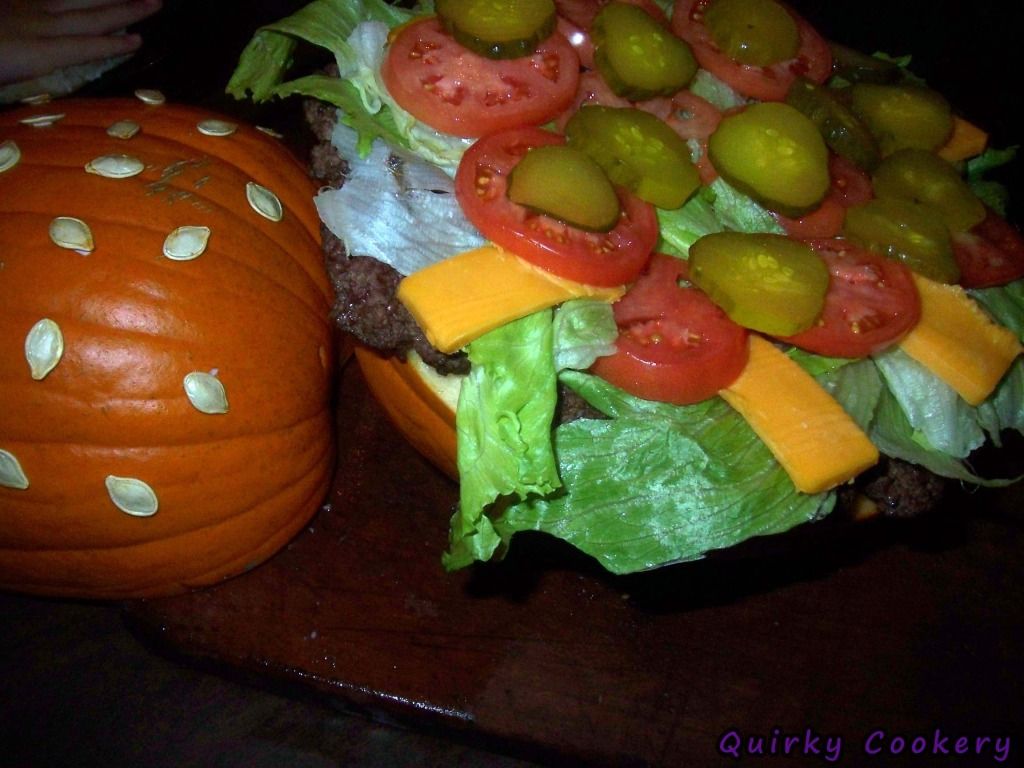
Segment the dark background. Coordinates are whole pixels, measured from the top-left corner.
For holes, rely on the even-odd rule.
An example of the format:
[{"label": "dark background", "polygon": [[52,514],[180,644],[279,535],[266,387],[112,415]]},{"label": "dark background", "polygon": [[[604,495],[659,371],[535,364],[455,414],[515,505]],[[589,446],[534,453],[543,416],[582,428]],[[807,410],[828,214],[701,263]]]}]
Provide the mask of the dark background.
[{"label": "dark background", "polygon": [[[0,593],[0,766],[227,766],[526,765],[520,762],[433,735],[400,730],[340,713],[319,702],[300,700],[283,691],[272,692],[178,663],[151,651],[124,629],[118,605],[43,599]],[[825,35],[860,49],[914,54],[912,69],[949,98],[961,115],[989,129],[996,147],[1020,142],[1020,40],[1024,19],[1020,4],[944,2],[924,4],[903,0],[815,3],[803,0],[794,3]],[[303,142],[295,101],[259,106],[229,101],[222,93],[237,56],[255,28],[298,9],[302,2],[242,2],[235,0],[167,0],[161,14],[139,26],[147,42],[136,58],[83,92],[99,95],[125,95],[138,86],[160,88],[172,99],[219,109],[286,132],[299,147]],[[960,529],[926,520],[914,526],[914,536],[928,538],[931,526],[938,525],[944,537]],[[1021,162],[1004,177],[1020,190]],[[301,51],[302,63],[321,61],[318,52]],[[1002,524],[1020,527],[1020,515],[1002,518]],[[1011,219],[1021,222],[1020,202],[1011,209]],[[971,661],[984,670],[984,658]]]}]

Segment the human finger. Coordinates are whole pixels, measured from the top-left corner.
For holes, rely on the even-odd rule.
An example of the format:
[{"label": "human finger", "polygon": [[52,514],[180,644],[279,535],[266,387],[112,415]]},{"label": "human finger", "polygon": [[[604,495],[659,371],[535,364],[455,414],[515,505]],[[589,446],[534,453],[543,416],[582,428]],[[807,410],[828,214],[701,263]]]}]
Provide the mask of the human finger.
[{"label": "human finger", "polygon": [[130,0],[125,2],[88,7],[74,8],[47,14],[46,18],[37,21],[36,34],[43,37],[106,35],[129,26],[142,20],[157,12],[162,6],[162,0]]},{"label": "human finger", "polygon": [[133,52],[141,46],[141,38],[135,34],[125,35],[85,36],[55,39],[0,40],[0,84],[18,82],[35,78],[67,66],[100,60]]}]

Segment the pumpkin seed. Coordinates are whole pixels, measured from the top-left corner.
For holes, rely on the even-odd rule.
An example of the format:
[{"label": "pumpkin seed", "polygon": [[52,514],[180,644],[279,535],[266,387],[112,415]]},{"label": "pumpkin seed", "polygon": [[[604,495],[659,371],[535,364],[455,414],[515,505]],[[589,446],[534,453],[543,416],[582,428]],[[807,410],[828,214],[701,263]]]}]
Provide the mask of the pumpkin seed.
[{"label": "pumpkin seed", "polygon": [[234,133],[237,129],[237,124],[218,119],[207,119],[198,123],[197,128],[199,132],[207,136],[220,137],[228,136]]},{"label": "pumpkin seed", "polygon": [[53,113],[51,114],[43,114],[22,118],[19,122],[23,124],[38,127],[47,127],[52,125],[64,118],[66,114],[60,113]]},{"label": "pumpkin seed", "polygon": [[26,490],[29,486],[29,481],[22,468],[17,458],[11,453],[0,448],[0,486],[21,490]]},{"label": "pumpkin seed", "polygon": [[251,207],[258,213],[269,220],[276,222],[281,220],[283,216],[282,204],[276,195],[270,190],[255,182],[249,181],[246,186],[246,197]]},{"label": "pumpkin seed", "polygon": [[60,247],[72,250],[84,255],[90,253],[95,247],[93,237],[89,226],[83,221],[73,217],[59,216],[52,220],[49,227],[49,234],[52,242]]},{"label": "pumpkin seed", "polygon": [[279,132],[271,128],[263,126],[256,126],[256,130],[261,132],[267,135],[277,139],[282,139],[283,135]]},{"label": "pumpkin seed", "polygon": [[114,123],[108,127],[106,133],[112,137],[126,140],[132,138],[139,132],[141,128],[139,124],[130,120],[121,120]]},{"label": "pumpkin seed", "polygon": [[227,413],[229,409],[226,391],[221,381],[212,374],[198,371],[187,374],[184,378],[183,383],[185,392],[189,400],[196,409],[203,413],[210,414],[220,414]]},{"label": "pumpkin seed", "polygon": [[30,367],[31,375],[34,380],[42,380],[54,369],[61,360],[64,350],[64,341],[61,329],[57,323],[47,317],[36,323],[30,330],[26,337],[24,346],[26,359]]},{"label": "pumpkin seed", "polygon": [[163,256],[175,261],[188,261],[199,257],[206,249],[211,230],[205,226],[187,226],[180,226],[170,233],[165,240],[163,247]]},{"label": "pumpkin seed", "polygon": [[0,144],[0,174],[14,167],[20,161],[21,155],[20,149],[16,143],[12,140],[6,140]]},{"label": "pumpkin seed", "polygon": [[166,99],[163,93],[155,89],[137,89],[134,93],[137,98],[147,104],[154,105],[160,105],[165,103]]},{"label": "pumpkin seed", "polygon": [[146,517],[154,515],[158,510],[159,503],[156,494],[148,484],[136,478],[122,477],[108,475],[105,479],[106,490],[112,501],[121,511],[133,516]]},{"label": "pumpkin seed", "polygon": [[95,158],[87,163],[84,168],[87,172],[107,178],[117,179],[128,178],[138,175],[145,169],[144,162],[133,156],[121,154],[122,155],[108,155]]},{"label": "pumpkin seed", "polygon": [[27,105],[39,105],[49,103],[53,98],[51,94],[47,93],[41,93],[33,95],[27,96],[21,99],[20,102]]}]

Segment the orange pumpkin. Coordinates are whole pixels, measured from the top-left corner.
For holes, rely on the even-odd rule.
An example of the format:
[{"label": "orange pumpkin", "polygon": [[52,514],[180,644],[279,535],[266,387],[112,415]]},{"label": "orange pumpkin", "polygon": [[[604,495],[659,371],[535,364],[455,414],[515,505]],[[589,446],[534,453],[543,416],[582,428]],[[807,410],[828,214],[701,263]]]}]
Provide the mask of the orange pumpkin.
[{"label": "orange pumpkin", "polygon": [[421,368],[395,357],[385,356],[358,344],[353,351],[368,388],[403,437],[421,454],[451,478],[458,480],[456,454],[456,431],[455,412],[442,396],[421,373]]},{"label": "orange pumpkin", "polygon": [[0,113],[0,529],[0,588],[43,594],[105,598],[169,594],[219,581],[264,561],[303,527],[323,501],[333,475],[333,421],[330,408],[334,334],[328,314],[333,296],[322,262],[312,184],[302,166],[274,137],[196,108],[125,100],[76,99]]}]

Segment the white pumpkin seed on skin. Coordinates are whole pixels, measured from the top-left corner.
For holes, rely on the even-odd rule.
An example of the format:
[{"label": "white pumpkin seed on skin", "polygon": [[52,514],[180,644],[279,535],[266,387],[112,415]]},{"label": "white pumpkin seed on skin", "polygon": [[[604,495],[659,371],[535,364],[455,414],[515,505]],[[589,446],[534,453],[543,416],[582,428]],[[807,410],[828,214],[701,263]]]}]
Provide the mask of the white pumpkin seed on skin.
[{"label": "white pumpkin seed on skin", "polygon": [[145,168],[144,163],[135,156],[123,155],[108,155],[95,158],[85,165],[86,172],[107,178],[118,179],[129,178],[140,174]]},{"label": "white pumpkin seed on skin", "polygon": [[151,487],[140,479],[110,475],[104,479],[108,494],[115,506],[123,512],[132,516],[145,517],[152,516],[158,511],[159,503],[157,496]]},{"label": "white pumpkin seed on skin", "polygon": [[138,89],[134,92],[136,97],[145,103],[151,105],[161,105],[165,103],[166,99],[163,93],[158,90],[152,89]]},{"label": "white pumpkin seed on skin", "polygon": [[272,191],[255,182],[248,182],[246,186],[246,196],[250,205],[257,213],[271,221],[278,222],[283,218],[283,208],[281,202]]},{"label": "white pumpkin seed on skin", "polygon": [[198,257],[206,250],[211,231],[207,226],[183,226],[177,228],[168,235],[163,246],[163,253],[166,258],[176,261],[188,261]]},{"label": "white pumpkin seed on skin", "polygon": [[14,455],[8,451],[0,449],[0,486],[6,487],[19,490],[24,490],[29,488],[29,481],[18,460]]},{"label": "white pumpkin seed on skin", "polygon": [[114,123],[107,128],[106,133],[112,137],[126,140],[131,138],[138,134],[141,129],[139,124],[130,120],[121,120]]},{"label": "white pumpkin seed on skin", "polygon": [[218,119],[207,119],[198,123],[197,128],[199,132],[205,135],[213,137],[222,137],[229,136],[237,131],[237,124]]},{"label": "white pumpkin seed on skin", "polygon": [[26,125],[37,127],[47,127],[52,125],[64,118],[66,114],[60,113],[54,113],[50,114],[44,114],[27,117],[20,120],[19,122]]},{"label": "white pumpkin seed on skin", "polygon": [[184,377],[183,384],[186,395],[193,406],[202,413],[209,414],[223,414],[228,412],[229,408],[226,392],[222,382],[212,374],[196,371],[188,374]]},{"label": "white pumpkin seed on skin", "polygon": [[95,245],[91,231],[87,224],[79,218],[60,216],[52,220],[49,227],[49,235],[53,243],[62,248],[73,250],[84,255],[93,252]]},{"label": "white pumpkin seed on skin", "polygon": [[26,359],[33,379],[38,381],[44,379],[57,365],[61,360],[64,350],[64,341],[62,332],[58,324],[49,318],[44,318],[36,323],[26,336],[24,347]]},{"label": "white pumpkin seed on skin", "polygon": [[10,170],[20,161],[21,155],[20,149],[16,143],[12,140],[6,140],[0,144],[0,173]]},{"label": "white pumpkin seed on skin", "polygon": [[271,128],[263,126],[256,126],[256,130],[262,133],[276,139],[283,139],[283,134]]}]

